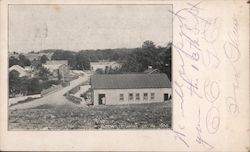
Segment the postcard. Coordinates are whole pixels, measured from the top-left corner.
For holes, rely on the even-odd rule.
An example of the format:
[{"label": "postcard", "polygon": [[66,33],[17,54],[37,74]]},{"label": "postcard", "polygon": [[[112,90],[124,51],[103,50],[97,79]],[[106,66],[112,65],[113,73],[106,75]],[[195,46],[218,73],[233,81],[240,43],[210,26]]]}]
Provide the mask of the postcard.
[{"label": "postcard", "polygon": [[140,0],[126,1],[108,0],[104,1],[30,0],[2,0],[0,4],[1,8],[1,23],[0,80],[1,88],[0,97],[1,103],[0,114],[0,150],[7,151],[181,151],[249,151],[249,31],[249,2],[242,0],[237,1],[231,0],[226,1],[190,0],[162,1]]}]

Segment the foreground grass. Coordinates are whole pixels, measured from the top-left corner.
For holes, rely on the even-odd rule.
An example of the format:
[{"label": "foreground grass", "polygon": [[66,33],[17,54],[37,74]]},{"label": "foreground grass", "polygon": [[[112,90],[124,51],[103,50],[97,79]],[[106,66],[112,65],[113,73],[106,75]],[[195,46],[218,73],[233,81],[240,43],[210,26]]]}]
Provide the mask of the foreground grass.
[{"label": "foreground grass", "polygon": [[119,105],[115,106],[105,106],[83,107],[73,107],[68,105],[62,106],[57,106],[45,105],[30,109],[17,110],[13,110],[9,112],[9,130],[68,130],[101,129],[156,129],[171,128],[171,103],[149,103],[147,104]]}]

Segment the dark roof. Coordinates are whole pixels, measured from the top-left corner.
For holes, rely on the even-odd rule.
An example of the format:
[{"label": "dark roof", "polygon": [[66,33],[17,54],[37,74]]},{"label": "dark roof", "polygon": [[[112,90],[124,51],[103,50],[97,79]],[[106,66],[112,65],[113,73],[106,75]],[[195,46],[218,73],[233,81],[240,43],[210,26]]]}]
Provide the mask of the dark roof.
[{"label": "dark roof", "polygon": [[158,74],[111,74],[102,74],[92,75],[91,78],[91,85],[93,89],[128,89],[147,88],[171,88],[171,83],[169,79],[166,74],[160,73]]}]

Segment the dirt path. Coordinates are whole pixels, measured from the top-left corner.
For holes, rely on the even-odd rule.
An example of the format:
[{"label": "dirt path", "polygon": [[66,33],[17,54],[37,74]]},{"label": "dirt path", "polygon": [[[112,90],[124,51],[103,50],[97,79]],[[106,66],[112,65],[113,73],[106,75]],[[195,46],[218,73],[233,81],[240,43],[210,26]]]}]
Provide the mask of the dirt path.
[{"label": "dirt path", "polygon": [[63,95],[71,89],[75,87],[81,83],[82,83],[88,80],[89,79],[89,75],[85,74],[84,76],[81,76],[77,79],[70,82],[70,85],[62,89],[57,91],[57,92],[52,93],[42,98],[29,102],[21,104],[18,104],[16,105],[8,108],[11,109],[23,109],[30,108],[38,106],[47,104],[50,105],[59,105],[68,104],[77,106],[77,105],[67,100]]}]

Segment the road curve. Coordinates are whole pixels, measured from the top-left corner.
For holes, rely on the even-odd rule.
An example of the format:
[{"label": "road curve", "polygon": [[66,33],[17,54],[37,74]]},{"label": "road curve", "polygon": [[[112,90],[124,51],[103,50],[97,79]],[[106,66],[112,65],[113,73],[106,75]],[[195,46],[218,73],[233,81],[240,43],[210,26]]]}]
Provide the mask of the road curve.
[{"label": "road curve", "polygon": [[43,97],[44,98],[37,99],[30,102],[19,104],[9,107],[10,110],[15,109],[23,109],[35,107],[42,105],[47,105],[45,104],[52,105],[62,105],[67,104],[77,106],[77,105],[67,100],[63,95],[73,88],[82,83],[88,80],[89,79],[89,75],[85,74],[84,76],[80,76],[79,78],[74,80],[70,82],[70,85],[59,90],[55,92]]}]

